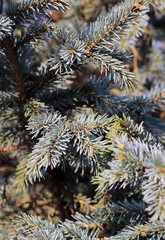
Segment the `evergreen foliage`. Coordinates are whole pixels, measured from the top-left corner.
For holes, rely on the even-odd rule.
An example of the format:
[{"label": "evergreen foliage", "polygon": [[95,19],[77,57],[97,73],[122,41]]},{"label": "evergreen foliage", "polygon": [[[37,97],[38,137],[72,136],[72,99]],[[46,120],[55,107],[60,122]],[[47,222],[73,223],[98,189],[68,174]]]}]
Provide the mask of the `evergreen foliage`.
[{"label": "evergreen foliage", "polygon": [[[164,0],[120,0],[116,1],[110,0],[83,0],[79,1],[55,0],[25,0],[9,1],[1,0],[0,5],[0,166],[1,213],[1,221],[5,228],[0,235],[1,239],[77,239],[88,240],[105,239],[109,240],[120,239],[146,239],[165,240],[165,122],[163,118],[165,110],[164,47],[158,54],[158,59],[154,58],[155,51],[153,45],[163,38],[164,29],[160,27],[154,29],[151,14],[158,14],[163,17],[165,6]],[[152,39],[153,44],[147,52],[138,43],[147,44],[147,38]],[[138,46],[142,53],[141,67],[137,60]],[[52,18],[65,14],[60,21]]]}]

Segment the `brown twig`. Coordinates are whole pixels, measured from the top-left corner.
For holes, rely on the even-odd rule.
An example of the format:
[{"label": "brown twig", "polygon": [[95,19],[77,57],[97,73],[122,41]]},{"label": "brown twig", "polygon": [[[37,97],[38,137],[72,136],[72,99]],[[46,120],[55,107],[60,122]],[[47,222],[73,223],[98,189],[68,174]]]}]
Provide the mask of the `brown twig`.
[{"label": "brown twig", "polygon": [[23,40],[18,42],[18,43],[14,48],[14,50],[16,50],[21,46],[22,46],[27,43],[31,41],[33,39],[39,35],[43,33],[45,33],[50,30],[50,28],[45,26],[44,27],[40,29],[34,33],[30,35],[27,35]]},{"label": "brown twig", "polygon": [[92,51],[92,49],[104,39],[116,29],[122,25],[125,20],[129,17],[135,12],[139,11],[139,7],[142,5],[138,5],[141,3],[137,3],[137,4],[132,6],[132,8],[129,13],[124,16],[120,21],[115,23],[114,26],[110,27],[105,33],[93,42],[89,44],[86,48],[87,50]]}]

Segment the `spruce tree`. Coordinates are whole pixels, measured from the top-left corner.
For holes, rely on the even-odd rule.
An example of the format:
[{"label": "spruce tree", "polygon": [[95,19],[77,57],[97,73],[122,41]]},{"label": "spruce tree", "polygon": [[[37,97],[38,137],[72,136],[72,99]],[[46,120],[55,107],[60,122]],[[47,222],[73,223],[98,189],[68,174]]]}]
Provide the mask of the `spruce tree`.
[{"label": "spruce tree", "polygon": [[[105,239],[109,240],[120,239],[165,239],[165,122],[163,121],[165,105],[164,65],[165,61],[163,44],[160,52],[156,51],[153,45],[157,46],[159,39],[163,39],[164,30],[161,26],[154,28],[154,17],[163,15],[165,8],[164,0],[117,0],[74,1],[60,0],[25,0],[9,1],[1,0],[0,5],[0,155],[1,166],[0,187],[2,200],[1,221],[3,226],[0,237],[4,239],[79,239],[88,240]],[[138,63],[138,57],[141,57],[141,63]],[[152,45],[148,39],[152,39]],[[142,53],[138,54],[141,49]]]}]

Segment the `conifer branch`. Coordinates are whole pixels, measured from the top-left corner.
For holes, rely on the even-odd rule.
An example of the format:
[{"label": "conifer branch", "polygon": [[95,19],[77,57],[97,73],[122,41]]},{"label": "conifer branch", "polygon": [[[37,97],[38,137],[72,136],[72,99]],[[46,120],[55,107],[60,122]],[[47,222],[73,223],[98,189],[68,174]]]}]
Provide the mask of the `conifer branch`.
[{"label": "conifer branch", "polygon": [[25,12],[34,13],[34,11],[40,13],[40,10],[43,14],[43,10],[41,9],[45,9],[45,14],[46,12],[46,10],[60,10],[64,11],[65,8],[69,6],[69,1],[65,0],[29,0],[25,1],[21,0],[21,1],[15,3],[11,6],[8,6],[7,13],[7,15],[11,17],[15,17],[20,14]]},{"label": "conifer branch", "polygon": [[33,41],[37,43],[39,38],[39,42],[43,36],[44,39],[45,36],[49,34],[53,31],[53,27],[50,24],[46,23],[43,25],[39,26],[39,24],[35,24],[37,25],[31,27],[30,29],[28,28],[27,30],[28,32],[26,36],[23,36],[21,40],[17,40],[16,46],[14,48],[15,51],[19,49],[17,48],[24,46],[26,44],[30,44],[31,41]]},{"label": "conifer branch", "polygon": [[0,41],[1,41],[6,37],[11,35],[12,33],[12,27],[14,26],[14,22],[8,17],[0,15]]},{"label": "conifer branch", "polygon": [[39,237],[44,240],[48,239],[52,239],[56,240],[63,239],[65,240],[69,238],[77,239],[82,240],[83,238],[87,240],[98,240],[98,238],[96,238],[96,233],[89,233],[85,231],[80,229],[76,226],[70,221],[67,221],[58,225],[56,228],[55,225],[51,223],[47,223],[46,221],[42,220],[38,217],[36,217],[30,216],[24,213],[17,217],[14,222],[15,228],[19,228],[17,229],[22,230],[27,235],[31,237],[37,238]]},{"label": "conifer branch", "polygon": [[18,95],[10,92],[0,91],[0,112],[4,111],[4,109],[5,109],[14,101],[15,101],[18,96],[16,96]]},{"label": "conifer branch", "polygon": [[154,223],[147,223],[143,225],[138,225],[133,227],[129,227],[128,225],[127,229],[124,230],[120,232],[115,236],[113,236],[107,239],[108,240],[126,240],[137,239],[140,237],[144,238],[148,237],[152,239],[157,238],[163,239],[165,237],[163,237],[165,233],[165,228],[162,222],[157,221]]},{"label": "conifer branch", "polygon": [[[102,110],[106,110],[113,113],[118,113],[119,110],[120,112],[120,105],[118,109],[117,107],[116,109],[116,102],[120,102],[121,107],[124,107],[124,101],[125,97],[116,96],[110,93],[109,79],[104,77],[104,81],[97,79],[94,76],[93,78],[89,80],[84,84],[80,86],[67,89],[46,90],[46,91],[41,92],[36,92],[35,97],[41,101],[41,102],[45,101],[47,103],[52,103],[54,107],[55,111],[56,110],[62,111],[72,109],[77,106],[78,107],[85,105],[89,106],[90,107],[97,107],[97,106]],[[112,73],[112,77],[114,76]],[[111,77],[110,75],[109,78]]]},{"label": "conifer branch", "polygon": [[9,37],[7,37],[3,42],[3,44],[5,51],[7,57],[10,64],[11,69],[16,83],[17,84],[17,88],[20,96],[19,97],[20,99],[18,100],[24,101],[25,99],[25,93],[26,95],[24,84],[23,77],[21,73],[21,70],[19,65],[18,60],[16,57],[17,53],[15,52],[13,46],[12,48],[12,43]]},{"label": "conifer branch", "polygon": [[[122,3],[116,7],[112,9],[112,11],[109,16],[101,16],[96,23],[96,30],[98,26],[97,25],[102,24],[104,21],[105,26],[104,27],[102,31],[101,29],[102,35],[97,38],[92,41],[92,43],[88,43],[86,48],[88,51],[92,51],[95,46],[96,46],[105,39],[116,32],[116,34],[122,30],[122,26],[125,27],[129,28],[129,23],[127,27],[125,24],[129,19],[129,17],[131,21],[131,17],[135,18],[138,17],[139,13],[141,13],[141,9],[143,6],[144,5],[148,3],[147,1],[140,1],[142,0],[136,1],[132,0],[131,2],[127,1],[127,5],[126,3]],[[91,25],[91,30],[90,28],[89,33],[91,32],[94,26]],[[96,34],[97,36],[97,32],[94,32],[94,38]],[[109,24],[108,20],[111,21]],[[90,36],[92,34],[89,34],[89,38]],[[131,25],[130,21],[129,22]],[[122,8],[122,12],[121,10]]]},{"label": "conifer branch", "polygon": [[[131,6],[131,7],[129,11],[123,17],[122,15],[120,19],[119,16],[121,16],[117,13],[115,13],[117,18],[118,18],[116,22],[114,19],[115,24],[105,31],[103,35],[102,35],[97,39],[87,45],[86,49],[90,51],[104,39],[106,39],[107,36],[114,33],[114,31],[120,29],[122,25],[126,22],[126,20],[130,17],[135,13],[138,13],[142,11],[140,9],[146,1],[142,1],[140,0],[137,3],[137,0],[135,4],[133,0]],[[120,12],[120,7],[123,8],[125,7],[125,3],[118,7],[118,11]],[[113,10],[115,11],[116,9],[112,9],[113,12]]]},{"label": "conifer branch", "polygon": [[97,206],[92,204],[93,203],[91,199],[86,197],[87,196],[83,196],[80,194],[76,196],[74,196],[74,200],[75,202],[80,204],[80,212],[84,212],[82,213],[88,214],[92,211],[93,211],[97,210]]},{"label": "conifer branch", "polygon": [[[120,0],[74,1],[67,13],[61,18],[62,12],[69,7],[70,0],[1,0],[0,5],[0,146],[0,173],[0,194],[3,199],[2,219],[11,218],[21,210],[26,211],[15,220],[15,229],[8,238],[14,239],[18,232],[18,239],[46,239],[54,240],[65,239],[95,240],[108,239],[164,239],[165,205],[165,127],[164,119],[165,87],[163,83],[164,69],[164,58],[162,50],[155,55],[156,39],[164,41],[164,36],[160,34],[155,25],[154,20],[160,21],[155,13],[159,10],[159,15],[163,21],[163,13],[164,5],[163,0],[150,1],[146,0]],[[125,90],[120,87],[131,89],[138,82],[136,92],[125,95]],[[133,64],[138,71],[139,83],[131,71]],[[52,217],[55,224],[42,220],[46,216]],[[132,48],[136,56],[136,66],[133,62],[133,56],[129,53]],[[58,10],[54,24],[52,14],[54,10]],[[28,215],[32,210],[34,214],[40,214],[41,218]],[[4,228],[0,237],[5,238],[3,232],[9,231]],[[139,50],[139,59],[137,59],[137,46]],[[81,211],[86,215],[74,212]],[[147,35],[147,39],[143,37],[143,33]],[[151,89],[148,93],[145,89]],[[25,192],[33,184],[32,188]],[[95,73],[97,77],[91,75]],[[159,48],[164,46],[160,44]]]}]

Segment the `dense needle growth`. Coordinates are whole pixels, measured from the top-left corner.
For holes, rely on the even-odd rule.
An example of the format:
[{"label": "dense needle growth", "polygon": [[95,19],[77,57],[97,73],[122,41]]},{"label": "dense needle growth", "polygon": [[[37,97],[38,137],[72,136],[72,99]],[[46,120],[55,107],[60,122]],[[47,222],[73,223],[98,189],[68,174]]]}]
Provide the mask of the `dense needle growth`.
[{"label": "dense needle growth", "polygon": [[146,239],[161,240],[165,239],[165,80],[165,40],[164,15],[165,5],[164,0],[103,0],[67,0],[17,0],[13,1],[1,0],[0,5],[0,172],[1,213],[0,220],[2,224],[0,239],[51,239],[113,240]]}]

